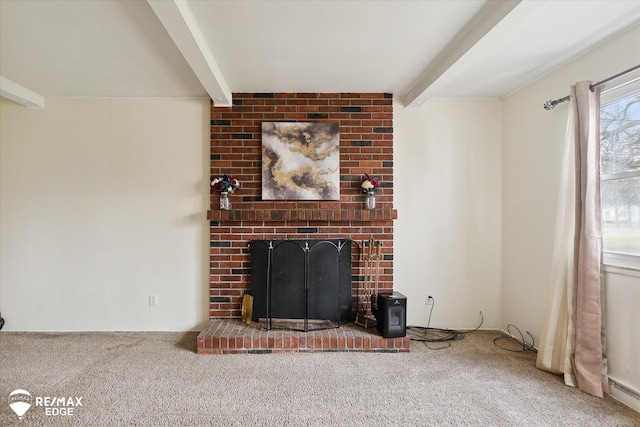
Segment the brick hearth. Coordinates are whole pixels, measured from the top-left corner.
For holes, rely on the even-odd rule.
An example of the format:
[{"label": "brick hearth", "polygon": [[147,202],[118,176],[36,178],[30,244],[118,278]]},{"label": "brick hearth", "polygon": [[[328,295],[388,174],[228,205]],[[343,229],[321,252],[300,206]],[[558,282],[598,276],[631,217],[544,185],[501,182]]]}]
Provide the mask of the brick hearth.
[{"label": "brick hearth", "polygon": [[409,337],[395,338],[385,338],[380,335],[375,328],[365,329],[351,323],[342,324],[338,329],[333,329],[305,332],[289,330],[264,330],[254,324],[248,325],[237,319],[215,319],[210,321],[208,325],[199,335],[197,339],[197,354],[246,354],[277,353],[310,352],[409,352],[410,342]]}]

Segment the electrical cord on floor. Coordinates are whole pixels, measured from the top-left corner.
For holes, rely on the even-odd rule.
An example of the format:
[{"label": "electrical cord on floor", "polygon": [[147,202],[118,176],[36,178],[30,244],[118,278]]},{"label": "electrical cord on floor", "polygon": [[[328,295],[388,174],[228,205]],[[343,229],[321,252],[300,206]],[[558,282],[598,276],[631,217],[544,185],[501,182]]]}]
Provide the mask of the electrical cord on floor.
[{"label": "electrical cord on floor", "polygon": [[[534,337],[526,330],[527,335],[531,338],[531,345],[526,341],[522,333],[516,326],[512,324],[507,324],[507,331],[510,336],[504,336],[498,337],[493,340],[495,346],[499,348],[507,351],[516,352],[524,352],[531,351],[537,354],[537,350],[534,345],[535,344]],[[522,349],[512,349],[504,347],[498,344],[498,342],[504,340],[511,340],[511,342],[516,342],[517,344],[522,346]],[[520,336],[520,338],[518,338],[512,333],[511,328],[516,330]]]},{"label": "electrical cord on floor", "polygon": [[[435,299],[433,299],[433,303],[429,312],[427,327],[417,326],[407,326],[407,334],[412,341],[423,342],[428,349],[435,350],[439,350],[447,348],[451,345],[451,341],[454,341],[463,339],[466,333],[477,331],[481,326],[483,322],[483,314],[480,310],[481,319],[479,325],[474,329],[467,332],[463,332],[455,330],[435,328],[430,327],[431,316],[435,305]],[[428,345],[430,343],[444,343],[436,347]]]}]

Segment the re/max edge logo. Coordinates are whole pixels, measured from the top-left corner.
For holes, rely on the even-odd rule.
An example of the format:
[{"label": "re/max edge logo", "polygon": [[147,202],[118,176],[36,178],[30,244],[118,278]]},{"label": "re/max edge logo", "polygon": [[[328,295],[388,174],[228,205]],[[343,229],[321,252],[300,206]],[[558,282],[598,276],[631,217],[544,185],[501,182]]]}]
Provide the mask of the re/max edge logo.
[{"label": "re/max edge logo", "polygon": [[41,406],[45,408],[45,415],[50,416],[57,416],[59,415],[70,416],[74,415],[74,409],[77,407],[82,407],[82,397],[47,397],[35,396],[35,407]]},{"label": "re/max edge logo", "polygon": [[83,396],[76,397],[38,396],[33,397],[28,391],[21,389],[17,389],[10,393],[8,399],[9,406],[16,414],[21,421],[27,412],[32,406],[43,407],[46,416],[73,416],[76,408],[83,406],[82,402]]}]

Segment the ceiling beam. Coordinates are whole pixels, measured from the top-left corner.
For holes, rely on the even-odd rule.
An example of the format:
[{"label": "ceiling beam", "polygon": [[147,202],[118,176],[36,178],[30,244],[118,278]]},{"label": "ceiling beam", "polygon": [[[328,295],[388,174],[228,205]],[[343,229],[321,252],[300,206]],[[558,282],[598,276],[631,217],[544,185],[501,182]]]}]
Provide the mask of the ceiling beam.
[{"label": "ceiling beam", "polygon": [[232,94],[216,61],[188,5],[186,0],[146,0],[149,4],[172,39],[213,101],[215,106],[232,106]]},{"label": "ceiling beam", "polygon": [[20,104],[29,109],[44,109],[45,101],[43,96],[27,88],[4,77],[0,76],[0,96]]},{"label": "ceiling beam", "polygon": [[404,105],[408,107],[415,107],[420,106],[430,98],[437,94],[437,90],[447,84],[457,76],[460,70],[455,66],[496,27],[508,15],[521,4],[522,0],[489,0],[456,35],[434,59],[412,84],[410,89],[404,98]]}]

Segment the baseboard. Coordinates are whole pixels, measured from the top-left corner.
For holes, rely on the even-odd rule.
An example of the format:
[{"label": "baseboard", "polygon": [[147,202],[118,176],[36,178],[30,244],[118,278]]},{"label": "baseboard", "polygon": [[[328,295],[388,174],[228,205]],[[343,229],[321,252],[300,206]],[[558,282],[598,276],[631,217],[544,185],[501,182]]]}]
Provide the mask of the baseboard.
[{"label": "baseboard", "polygon": [[613,398],[639,412],[640,412],[640,392],[639,392],[615,379],[609,377],[608,381],[610,386],[609,395]]}]

